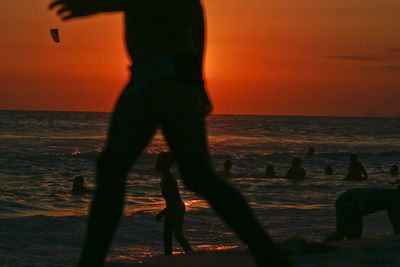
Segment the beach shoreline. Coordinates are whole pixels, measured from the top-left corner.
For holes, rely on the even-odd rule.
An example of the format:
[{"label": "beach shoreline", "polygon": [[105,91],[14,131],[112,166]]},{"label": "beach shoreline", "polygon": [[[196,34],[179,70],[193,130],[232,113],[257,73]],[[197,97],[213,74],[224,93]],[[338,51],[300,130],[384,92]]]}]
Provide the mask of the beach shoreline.
[{"label": "beach shoreline", "polygon": [[[400,266],[400,235],[396,235],[382,238],[367,239],[320,243],[301,240],[290,240],[280,243],[281,248],[287,252],[296,266],[369,266]],[[207,251],[202,251],[187,255],[163,256],[159,256],[146,260],[142,263],[136,263],[132,264],[126,263],[109,263],[106,267],[167,267],[171,266],[178,267],[184,266],[197,267],[201,267],[205,266],[210,267],[224,266],[237,267],[257,267],[248,251],[241,249],[229,249],[231,250]]]}]

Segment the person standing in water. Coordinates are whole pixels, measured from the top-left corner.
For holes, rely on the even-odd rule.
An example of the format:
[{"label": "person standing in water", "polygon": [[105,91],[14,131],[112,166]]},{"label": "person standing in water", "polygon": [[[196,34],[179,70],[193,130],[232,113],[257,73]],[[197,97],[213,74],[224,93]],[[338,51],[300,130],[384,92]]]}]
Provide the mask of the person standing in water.
[{"label": "person standing in water", "polygon": [[288,171],[285,177],[287,179],[300,181],[298,180],[304,180],[306,175],[306,172],[303,167],[302,169],[301,162],[301,158],[297,157],[294,157],[292,162],[292,166]]},{"label": "person standing in water", "polygon": [[225,160],[223,170],[219,171],[218,170],[218,175],[228,178],[230,178],[234,177],[234,176],[231,171],[233,164],[234,163],[230,160]]},{"label": "person standing in water", "polygon": [[75,177],[74,176],[73,182],[73,186],[71,192],[71,193],[76,195],[81,194],[87,193],[91,191],[83,184],[85,183],[84,179],[82,175],[80,175]]},{"label": "person standing in water", "polygon": [[124,13],[126,46],[133,63],[131,69],[132,75],[117,102],[113,113],[106,143],[97,164],[97,185],[90,209],[86,239],[79,263],[80,267],[86,266],[97,267],[103,266],[107,252],[123,211],[125,183],[131,166],[152,138],[156,130],[160,127],[179,167],[182,178],[186,186],[206,199],[210,205],[216,212],[249,248],[259,267],[272,266],[291,266],[291,262],[280,251],[258,221],[243,196],[231,185],[217,175],[210,161],[207,143],[205,117],[212,109],[206,93],[203,77],[203,61],[205,33],[205,26],[202,6],[199,0],[52,0],[48,8],[56,10],[57,14],[64,20],[83,17],[105,12],[115,12],[120,11]]},{"label": "person standing in water", "polygon": [[266,167],[266,178],[275,178],[275,169],[273,165],[272,164],[268,164]]},{"label": "person standing in water", "polygon": [[183,229],[184,215],[186,211],[185,205],[181,198],[177,182],[170,171],[170,169],[174,163],[174,159],[171,153],[167,152],[162,152],[157,157],[155,170],[161,174],[161,179],[160,186],[162,194],[166,204],[166,208],[161,211],[156,217],[157,221],[161,221],[164,217],[164,229],[163,238],[165,255],[169,255],[172,254],[172,235],[175,234],[175,237],[186,253],[192,252],[192,249],[183,234]]},{"label": "person standing in water", "polygon": [[364,181],[368,179],[368,175],[364,167],[358,160],[358,158],[356,154],[351,154],[350,157],[350,163],[348,168],[348,172],[346,178],[343,180],[356,181]]}]

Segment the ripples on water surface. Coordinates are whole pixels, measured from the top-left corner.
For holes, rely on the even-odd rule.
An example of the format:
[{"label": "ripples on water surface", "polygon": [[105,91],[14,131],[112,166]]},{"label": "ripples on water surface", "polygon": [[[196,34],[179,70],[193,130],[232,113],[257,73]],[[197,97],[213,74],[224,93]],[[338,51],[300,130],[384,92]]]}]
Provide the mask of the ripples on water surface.
[{"label": "ripples on water surface", "polygon": [[[231,159],[234,163],[233,171],[237,177],[230,180],[244,193],[262,223],[275,239],[280,240],[295,236],[320,240],[334,229],[334,201],[339,194],[355,186],[360,187],[378,186],[389,187],[388,182],[394,179],[387,174],[392,163],[400,164],[400,119],[363,118],[289,117],[244,116],[211,116],[208,120],[210,150],[217,169],[221,168],[225,159]],[[84,175],[89,187],[94,187],[94,164],[105,138],[109,114],[101,113],[34,112],[0,111],[0,239],[8,242],[0,242],[0,259],[10,266],[72,266],[78,257],[90,196],[72,196],[69,192],[74,175]],[[162,225],[154,221],[155,214],[164,207],[159,190],[159,178],[154,174],[153,167],[156,153],[166,149],[163,138],[158,134],[134,167],[128,180],[125,216],[116,237],[111,257],[123,261],[137,261],[146,256],[158,254],[162,251]],[[185,222],[185,233],[196,249],[220,249],[242,245],[199,197],[185,190],[182,185],[182,194],[189,210]],[[283,179],[263,179],[266,163],[273,163],[279,176],[283,176],[289,167],[292,156],[303,156],[303,164],[307,171],[308,180],[300,183],[291,182]],[[342,181],[347,167],[348,155],[356,151],[370,174],[370,181],[355,184]],[[364,236],[388,235],[392,232],[384,212],[367,217]],[[325,176],[322,171],[326,165],[331,165],[336,173],[332,176]],[[303,155],[309,146],[315,147],[316,155],[310,158]]]}]

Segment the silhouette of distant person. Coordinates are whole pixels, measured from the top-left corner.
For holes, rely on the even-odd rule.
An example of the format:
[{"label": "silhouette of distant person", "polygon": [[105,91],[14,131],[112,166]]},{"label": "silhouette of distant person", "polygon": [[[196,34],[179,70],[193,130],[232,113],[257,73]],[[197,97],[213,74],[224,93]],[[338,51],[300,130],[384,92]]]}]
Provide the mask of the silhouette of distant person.
[{"label": "silhouette of distant person", "polygon": [[332,175],[333,173],[333,168],[331,166],[327,166],[324,170],[324,173],[327,175]]},{"label": "silhouette of distant person", "polygon": [[117,0],[113,1],[99,0],[51,0],[49,8],[56,9],[59,16],[65,20],[106,12],[122,11],[124,14],[126,46],[133,63],[131,78],[118,100],[113,113],[106,143],[97,164],[97,186],[90,210],[87,233],[79,266],[103,266],[104,260],[123,211],[125,182],[129,169],[152,138],[157,128],[161,129],[168,144],[178,164],[183,181],[187,187],[205,198],[216,212],[241,239],[253,254],[258,266],[286,266],[291,264],[272,241],[254,215],[242,195],[214,171],[208,152],[205,123],[205,116],[212,110],[207,96],[203,79],[203,57],[205,34],[204,16],[200,0]]},{"label": "silhouette of distant person", "polygon": [[231,171],[232,165],[233,167],[233,162],[231,160],[227,160],[224,162],[224,166],[223,170],[219,171],[218,174],[224,177],[231,178],[234,176]]},{"label": "silhouette of distant person", "polygon": [[399,169],[398,165],[393,165],[392,167],[391,165],[390,173],[392,176],[396,176],[399,175]]},{"label": "silhouette of distant person", "polygon": [[350,163],[348,168],[348,172],[346,178],[343,180],[360,181],[366,180],[368,179],[368,175],[364,167],[358,160],[358,158],[356,154],[351,154],[350,159]]},{"label": "silhouette of distant person", "polygon": [[362,237],[363,223],[363,216],[374,213],[379,211],[386,210],[395,234],[400,234],[400,186],[396,189],[374,188],[364,188],[352,189],[340,195],[336,201],[335,207],[336,209],[336,231],[325,239],[327,241],[334,241],[346,239],[358,239]]},{"label": "silhouette of distant person", "polygon": [[81,194],[86,193],[90,191],[84,184],[84,180],[83,176],[75,176],[73,180],[73,184],[72,191],[71,189],[72,194]]},{"label": "silhouette of distant person", "polygon": [[170,169],[174,163],[174,159],[171,153],[167,152],[163,152],[158,155],[155,168],[161,175],[161,180],[160,185],[162,194],[166,204],[166,208],[159,213],[156,218],[160,222],[164,216],[164,232],[163,237],[165,254],[168,255],[172,254],[172,235],[175,234],[175,237],[186,253],[193,251],[183,234],[183,229],[184,215],[186,211],[185,205],[181,198],[177,182],[170,171]]},{"label": "silhouette of distant person", "polygon": [[273,165],[272,164],[268,164],[266,167],[266,178],[275,178],[275,169]]},{"label": "silhouette of distant person", "polygon": [[301,160],[299,157],[295,157],[292,162],[292,166],[288,171],[285,177],[286,179],[295,180],[303,180],[305,179],[306,171],[301,166]]},{"label": "silhouette of distant person", "polygon": [[308,151],[307,152],[307,156],[312,157],[314,155],[315,151],[313,147],[309,147]]}]

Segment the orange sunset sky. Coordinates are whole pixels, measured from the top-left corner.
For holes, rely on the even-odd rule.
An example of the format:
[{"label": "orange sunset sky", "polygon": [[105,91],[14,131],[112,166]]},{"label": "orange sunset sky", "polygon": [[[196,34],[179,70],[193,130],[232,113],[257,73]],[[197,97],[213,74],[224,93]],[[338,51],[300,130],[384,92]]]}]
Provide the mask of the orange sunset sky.
[{"label": "orange sunset sky", "polygon": [[[400,0],[205,0],[203,0],[208,26],[208,33],[205,71],[210,95],[214,104],[214,112],[228,114],[309,115],[384,116],[400,116]],[[115,100],[127,79],[129,63],[123,41],[123,18],[121,14],[110,14],[62,23],[53,13],[47,11],[48,0],[2,0],[0,12],[0,109],[66,110],[77,111],[111,111]],[[53,43],[48,30],[57,26],[61,32],[61,44]]]}]

